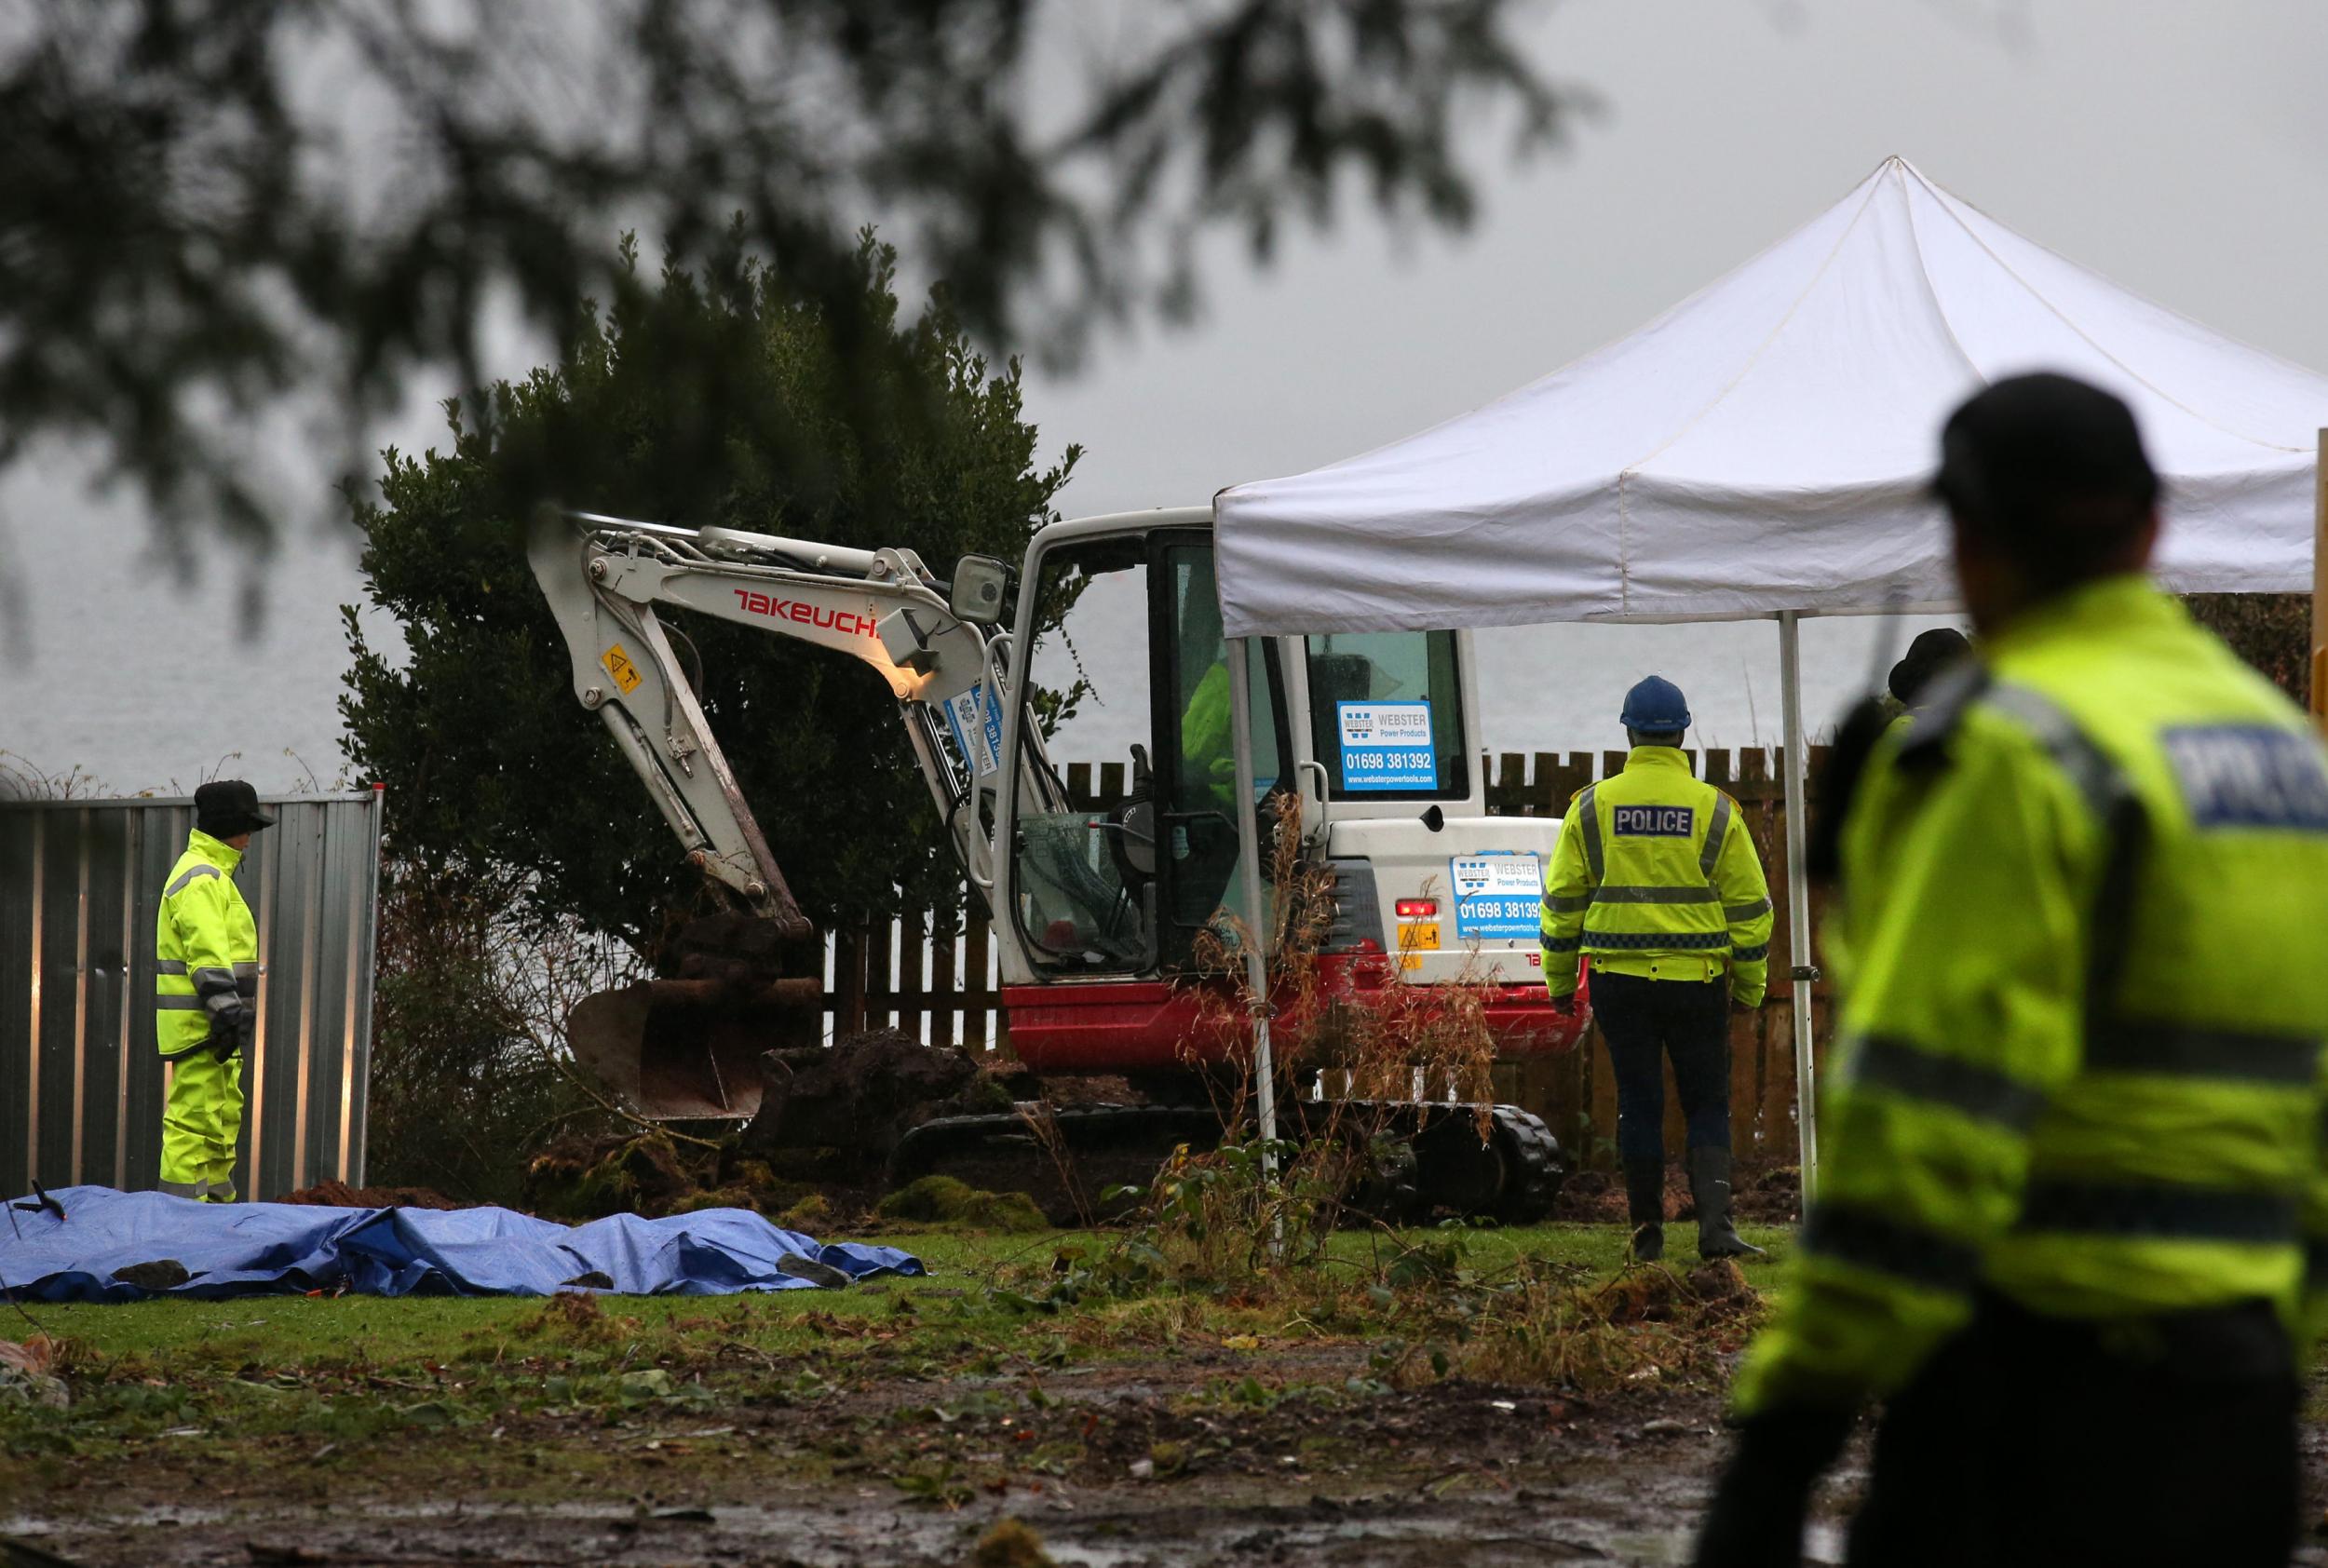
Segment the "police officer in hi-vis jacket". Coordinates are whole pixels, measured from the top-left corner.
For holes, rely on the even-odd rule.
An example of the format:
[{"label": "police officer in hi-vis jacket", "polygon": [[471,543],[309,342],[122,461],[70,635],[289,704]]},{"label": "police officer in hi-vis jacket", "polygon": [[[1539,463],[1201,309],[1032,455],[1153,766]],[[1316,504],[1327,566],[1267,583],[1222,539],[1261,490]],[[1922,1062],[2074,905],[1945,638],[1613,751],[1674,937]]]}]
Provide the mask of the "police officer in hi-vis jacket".
[{"label": "police officer in hi-vis jacket", "polygon": [[1728,1016],[1758,1006],[1766,994],[1772,908],[1763,870],[1743,818],[1729,796],[1695,777],[1680,745],[1691,719],[1684,695],[1671,683],[1652,675],[1631,689],[1620,718],[1632,747],[1622,773],[1579,791],[1566,815],[1546,883],[1541,928],[1544,977],[1555,1005],[1572,1000],[1578,984],[1579,953],[1591,964],[1592,1001],[1617,1076],[1619,1146],[1637,1259],[1661,1258],[1664,1184],[1662,1059],[1670,1054],[1687,1127],[1686,1166],[1697,1213],[1699,1253],[1707,1259],[1760,1252],[1738,1236],[1731,1218]]},{"label": "police officer in hi-vis jacket", "polygon": [[2316,1337],[2328,1271],[2328,1181],[2322,1178],[2323,1043],[2328,1024],[2328,760],[2306,715],[2145,576],[2158,537],[2159,485],[2125,403],[2057,374],[2001,381],[1968,400],[1946,424],[1937,480],[1974,647],[1875,748],[1842,818],[1839,896],[1825,951],[1843,994],[1833,1063],[1821,1080],[1820,1178],[1784,1301],[1744,1360],[1731,1392],[1739,1438],[1699,1541],[1705,1568],[1798,1563],[1807,1498],[1862,1402],[1884,1402],[1869,1480],[1849,1536],[1851,1564],[2275,1566],[2292,1556],[2299,1501],[2297,1364]]}]

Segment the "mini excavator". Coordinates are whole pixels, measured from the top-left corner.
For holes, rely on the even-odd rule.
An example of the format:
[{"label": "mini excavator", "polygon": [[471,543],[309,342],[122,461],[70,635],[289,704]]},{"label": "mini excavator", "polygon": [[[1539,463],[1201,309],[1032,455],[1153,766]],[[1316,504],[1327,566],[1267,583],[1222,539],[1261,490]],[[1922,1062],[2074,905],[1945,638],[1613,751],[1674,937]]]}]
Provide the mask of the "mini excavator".
[{"label": "mini excavator", "polygon": [[[545,508],[530,525],[528,558],[570,652],[575,696],[603,723],[688,857],[729,909],[681,934],[673,973],[584,999],[568,1021],[575,1058],[646,1117],[749,1119],[761,1106],[764,1055],[819,1019],[822,946],[774,860],[675,651],[670,610],[737,623],[856,658],[886,683],[966,877],[990,909],[1010,1049],[1038,1077],[1120,1075],[1138,1103],[1079,1107],[1058,1117],[1075,1141],[1118,1142],[1144,1121],[1189,1122],[1202,1075],[1243,1064],[1251,1032],[1219,1028],[1198,955],[1227,911],[1252,930],[1237,907],[1239,836],[1298,823],[1297,862],[1325,870],[1332,900],[1313,960],[1324,992],[1350,1005],[1380,1004],[1399,988],[1467,986],[1503,1061],[1572,1049],[1590,1010],[1555,1011],[1539,982],[1538,905],[1559,819],[1487,815],[1471,636],[1456,629],[1256,638],[1247,663],[1253,798],[1238,800],[1210,508],[1160,509],[1052,522],[1034,534],[1022,565],[966,555],[942,580],[909,548],[857,549],[726,527],[691,528]],[[1538,1117],[1515,1106],[1457,1105],[1419,1091],[1395,1116],[1414,1155],[1395,1183],[1409,1212],[1443,1209],[1526,1223],[1549,1212],[1563,1172],[1559,1143]],[[1116,668],[1086,674],[1145,695],[1144,739],[1129,747],[1130,792],[1103,809],[1077,804],[1049,752],[1031,677],[1047,630],[1037,607],[1078,600],[1107,606]],[[942,1115],[908,1134],[896,1161],[1026,1130],[1021,1116]],[[1316,1078],[1279,1092],[1295,1108],[1326,1093]]]}]

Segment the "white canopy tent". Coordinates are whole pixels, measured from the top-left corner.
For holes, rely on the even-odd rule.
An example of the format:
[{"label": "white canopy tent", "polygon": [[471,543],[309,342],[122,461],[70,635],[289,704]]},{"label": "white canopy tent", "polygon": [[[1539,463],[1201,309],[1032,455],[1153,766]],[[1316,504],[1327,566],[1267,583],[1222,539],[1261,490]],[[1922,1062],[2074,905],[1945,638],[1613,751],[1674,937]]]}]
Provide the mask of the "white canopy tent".
[{"label": "white canopy tent", "polygon": [[[1798,627],[1801,615],[1954,609],[1942,527],[1925,493],[1945,414],[1973,389],[2025,369],[2058,369],[2111,388],[2132,405],[2169,493],[2159,576],[2178,591],[2305,591],[2312,587],[2316,434],[2328,425],[2328,379],[2211,332],[2018,236],[1892,157],[1827,213],[1643,329],[1497,401],[1386,447],[1306,474],[1231,487],[1215,497],[1219,591],[1234,664],[1252,635],[1547,623],[1774,618],[1780,627],[1800,1134],[1807,1183],[1815,1169]],[[1258,868],[1248,833],[1248,906],[1259,908]],[[1240,772],[1251,785],[1247,723],[1237,720]]]}]

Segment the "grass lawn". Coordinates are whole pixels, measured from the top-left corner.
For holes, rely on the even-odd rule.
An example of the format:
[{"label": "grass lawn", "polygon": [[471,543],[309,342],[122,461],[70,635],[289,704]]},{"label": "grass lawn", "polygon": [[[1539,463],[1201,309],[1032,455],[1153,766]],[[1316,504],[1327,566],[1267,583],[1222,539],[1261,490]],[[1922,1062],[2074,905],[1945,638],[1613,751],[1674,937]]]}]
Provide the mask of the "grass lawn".
[{"label": "grass lawn", "polygon": [[[1475,1304],[1520,1275],[1554,1281],[1555,1299],[1595,1289],[1621,1267],[1621,1227],[1563,1224],[1522,1229],[1342,1234],[1304,1280],[1190,1291],[1171,1287],[1053,1300],[1061,1251],[1098,1254],[1122,1241],[1112,1233],[990,1236],[939,1232],[879,1237],[922,1258],[930,1273],[848,1289],[715,1297],[483,1298],[252,1297],[221,1303],[167,1299],[120,1305],[34,1305],[7,1337],[51,1336],[74,1399],[65,1412],[0,1404],[0,1495],[69,1482],[75,1470],[150,1470],[181,1456],[211,1479],[255,1484],[286,1463],[329,1469],[334,1452],[364,1453],[366,1479],[385,1480],[406,1462],[434,1467],[510,1431],[536,1445],[570,1433],[731,1430],[748,1407],[792,1407],[882,1390],[882,1399],[927,1399],[913,1386],[1009,1382],[1029,1387],[1111,1363],[1229,1350],[1228,1383],[1267,1389],[1322,1376],[1338,1387],[1369,1347],[1402,1344],[1411,1352],[1383,1377],[1425,1380],[1450,1371],[1439,1345],[1460,1348]],[[1756,1228],[1749,1234],[1773,1254],[1746,1274],[1765,1290],[1782,1273],[1792,1233]],[[1437,1271],[1402,1279],[1395,1260],[1415,1242],[1431,1249]],[[586,1455],[558,1464],[562,1479],[591,1473]],[[1338,1355],[1330,1376],[1311,1363]]]},{"label": "grass lawn", "polygon": [[[498,1366],[560,1323],[536,1298],[420,1296],[409,1298],[255,1296],[220,1303],[167,1298],[117,1305],[35,1305],[0,1335],[20,1338],[38,1330],[70,1345],[76,1363],[137,1362],[176,1375],[353,1366],[389,1371],[455,1365]],[[605,1317],[632,1322],[656,1350],[701,1348],[742,1337],[769,1354],[823,1349],[847,1356],[835,1324],[890,1323],[937,1306],[939,1324],[910,1324],[909,1341],[958,1339],[965,1331],[1017,1331],[1028,1324],[1024,1311],[981,1299],[988,1287],[1036,1281],[1063,1247],[1106,1244],[1110,1232],[1005,1236],[936,1231],[880,1235],[878,1242],[915,1254],[929,1273],[845,1291],[805,1291],[715,1297],[599,1297]],[[1460,1232],[1465,1264],[1474,1275],[1490,1277],[1528,1259],[1549,1260],[1590,1276],[1615,1276],[1624,1262],[1625,1231],[1614,1225],[1549,1224]],[[1335,1237],[1330,1255],[1360,1277],[1408,1241],[1441,1239],[1445,1231],[1350,1232]],[[1794,1237],[1791,1228],[1747,1226],[1741,1232],[1771,1254],[1746,1265],[1747,1278],[1766,1292],[1780,1279]],[[1691,1265],[1687,1225],[1675,1224],[1668,1262],[1678,1270]],[[1232,1300],[1210,1303],[1215,1314],[1266,1319],[1267,1308]],[[1049,1318],[1061,1324],[1118,1308],[1112,1303]]]}]

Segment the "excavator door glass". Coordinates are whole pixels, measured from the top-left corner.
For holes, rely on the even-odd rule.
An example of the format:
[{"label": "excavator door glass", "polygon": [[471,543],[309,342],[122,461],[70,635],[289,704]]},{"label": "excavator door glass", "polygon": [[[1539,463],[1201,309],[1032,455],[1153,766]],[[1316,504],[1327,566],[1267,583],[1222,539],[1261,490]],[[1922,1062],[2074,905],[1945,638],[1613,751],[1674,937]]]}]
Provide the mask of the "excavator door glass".
[{"label": "excavator door glass", "polygon": [[[1042,774],[1035,790],[1048,808],[1021,810],[1013,853],[1014,919],[1035,962],[1060,974],[1155,973],[1185,966],[1200,934],[1225,905],[1238,919],[1237,791],[1229,683],[1209,532],[1177,529],[1146,534],[1067,542],[1046,553],[1039,569],[1038,615],[1051,626],[1035,642],[1030,682],[1065,712],[1048,745],[1066,762],[1063,775],[1050,771],[1030,745],[1021,765]],[[1265,799],[1276,786],[1288,745],[1282,731],[1281,678],[1271,645],[1257,644],[1249,667],[1255,739],[1255,795]]]},{"label": "excavator door glass", "polygon": [[1147,795],[1144,759],[1149,735],[1148,610],[1152,599],[1148,541],[1135,536],[1069,541],[1047,552],[1041,561],[1025,727],[1048,713],[1051,750],[1068,761],[1062,777],[1029,738],[1019,765],[1035,775],[1030,793],[1042,804],[1019,811],[1013,852],[1013,918],[1033,960],[1061,974],[1129,974],[1152,969],[1157,963],[1153,815],[1133,804]]},{"label": "excavator door glass", "polygon": [[[1163,884],[1163,957],[1169,966],[1186,962],[1197,937],[1224,908],[1252,927],[1236,876],[1238,846],[1238,808],[1230,681],[1210,534],[1162,534],[1157,588],[1163,601],[1151,621],[1168,630],[1155,644],[1156,689],[1167,698],[1156,704],[1157,754],[1161,758],[1157,844]],[[1277,785],[1283,753],[1274,644],[1255,643],[1247,666],[1253,727],[1254,804],[1266,799]]]}]

